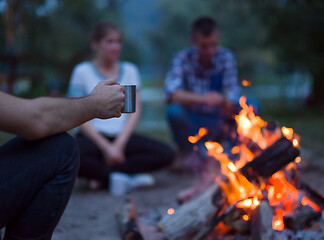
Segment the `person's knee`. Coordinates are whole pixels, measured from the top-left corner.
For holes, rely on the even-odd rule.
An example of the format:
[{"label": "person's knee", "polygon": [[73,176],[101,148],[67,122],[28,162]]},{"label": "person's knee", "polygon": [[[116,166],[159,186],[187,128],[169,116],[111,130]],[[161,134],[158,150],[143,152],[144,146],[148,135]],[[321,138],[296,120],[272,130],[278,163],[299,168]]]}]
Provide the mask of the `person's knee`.
[{"label": "person's knee", "polygon": [[55,144],[56,151],[58,154],[58,158],[60,163],[60,167],[65,168],[63,169],[68,169],[72,172],[76,174],[79,169],[79,152],[77,144],[74,138],[68,134],[66,133],[62,133],[51,137],[51,141]]},{"label": "person's knee", "polygon": [[173,122],[176,121],[181,121],[185,119],[187,114],[185,108],[182,106],[178,104],[169,104],[167,108],[167,116],[169,120]]}]

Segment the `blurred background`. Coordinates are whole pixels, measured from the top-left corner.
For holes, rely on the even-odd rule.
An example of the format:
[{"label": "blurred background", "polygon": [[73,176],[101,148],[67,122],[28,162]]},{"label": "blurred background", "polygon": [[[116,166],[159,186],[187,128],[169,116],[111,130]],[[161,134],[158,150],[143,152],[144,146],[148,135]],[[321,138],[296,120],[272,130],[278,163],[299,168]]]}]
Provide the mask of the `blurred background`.
[{"label": "blurred background", "polygon": [[[138,65],[141,71],[143,84],[142,98],[144,103],[144,111],[138,130],[170,142],[165,120],[163,96],[163,82],[170,60],[175,52],[189,45],[189,31],[192,20],[203,15],[208,15],[218,21],[222,35],[221,45],[231,49],[237,57],[239,68],[239,80],[242,84],[243,93],[257,97],[262,104],[262,117],[266,120],[276,120],[282,125],[294,128],[303,138],[303,144],[320,152],[324,143],[324,6],[324,0],[280,0],[264,1],[242,0],[198,0],[64,0],[35,0],[31,1],[17,0],[0,0],[1,25],[0,30],[0,89],[27,98],[47,95],[56,96],[65,96],[72,69],[78,63],[91,57],[90,44],[90,32],[93,25],[100,20],[110,20],[116,23],[123,29],[124,39],[123,60],[131,61]],[[12,136],[1,134],[0,144]]]}]

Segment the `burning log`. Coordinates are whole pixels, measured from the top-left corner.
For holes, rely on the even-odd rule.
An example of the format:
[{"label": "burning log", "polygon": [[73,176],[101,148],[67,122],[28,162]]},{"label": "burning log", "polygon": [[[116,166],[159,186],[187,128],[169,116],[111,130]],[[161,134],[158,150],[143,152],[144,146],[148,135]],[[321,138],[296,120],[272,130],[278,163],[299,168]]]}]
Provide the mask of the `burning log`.
[{"label": "burning log", "polygon": [[311,223],[311,221],[315,220],[321,217],[321,213],[319,212],[314,211],[309,205],[304,206],[300,204],[300,207],[296,208],[293,212],[288,214],[283,217],[285,227],[295,231],[297,230],[301,230],[303,229]]},{"label": "burning log", "polygon": [[123,240],[142,240],[144,239],[141,234],[138,227],[137,222],[137,215],[135,207],[135,205],[132,199],[126,199],[126,203],[123,207],[121,212],[116,215],[116,219],[119,226],[119,229]]},{"label": "burning log", "polygon": [[272,239],[273,232],[272,225],[273,212],[271,207],[269,205],[268,201],[264,200],[262,200],[259,206],[252,212],[251,219],[251,230],[252,240],[268,240]]},{"label": "burning log", "polygon": [[[223,203],[219,201],[219,206],[214,206],[211,200],[213,195],[220,186],[216,183],[206,189],[205,192],[180,206],[172,215],[168,215],[164,216],[158,224],[160,228],[164,233],[166,237],[170,240],[178,240],[187,239],[191,237],[195,234],[207,223],[211,221],[211,220],[220,209]],[[225,199],[220,195],[220,201]]]},{"label": "burning log", "polygon": [[260,155],[256,157],[250,162],[240,169],[240,171],[249,181],[254,182],[258,182],[259,177],[266,179],[270,177],[291,162],[295,160],[295,159],[299,154],[299,150],[295,147],[291,141],[284,137],[283,137],[277,141],[272,145],[263,151]]},{"label": "burning log", "polygon": [[310,198],[316,204],[321,208],[323,209],[324,207],[324,195],[316,190],[308,184],[306,182],[301,176],[299,176],[297,182],[298,188],[304,190],[306,196]]}]

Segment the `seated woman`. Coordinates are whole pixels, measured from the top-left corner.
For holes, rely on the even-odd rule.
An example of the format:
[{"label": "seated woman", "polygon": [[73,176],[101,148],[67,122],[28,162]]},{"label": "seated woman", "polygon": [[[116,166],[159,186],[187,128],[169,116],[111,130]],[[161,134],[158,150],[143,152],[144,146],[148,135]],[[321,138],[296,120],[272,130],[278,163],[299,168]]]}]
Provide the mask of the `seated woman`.
[{"label": "seated woman", "polygon": [[137,90],[136,103],[136,113],[128,114],[122,114],[121,118],[117,118],[106,120],[94,119],[80,126],[77,130],[76,139],[80,149],[80,168],[79,175],[92,180],[90,186],[96,188],[99,182],[105,185],[109,184],[113,185],[112,181],[122,181],[127,183],[130,187],[135,187],[145,185],[153,185],[154,179],[149,175],[132,174],[147,172],[159,169],[170,164],[173,160],[174,154],[173,150],[168,146],[160,142],[134,133],[135,128],[140,117],[141,107],[139,92],[140,86],[140,78],[138,69],[133,63],[118,60],[122,49],[122,34],[120,29],[112,23],[106,22],[100,22],[94,27],[91,42],[91,46],[94,52],[94,58],[90,61],[83,62],[79,64],[74,68],[69,86],[68,95],[72,97],[80,97],[88,94],[99,82],[108,78],[115,78],[120,85],[136,85]]}]

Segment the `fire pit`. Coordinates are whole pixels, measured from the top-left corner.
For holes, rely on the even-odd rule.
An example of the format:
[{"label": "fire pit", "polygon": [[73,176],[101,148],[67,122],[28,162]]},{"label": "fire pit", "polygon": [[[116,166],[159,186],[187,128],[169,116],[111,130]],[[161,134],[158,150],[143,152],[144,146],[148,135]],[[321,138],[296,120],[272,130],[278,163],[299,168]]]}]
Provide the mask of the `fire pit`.
[{"label": "fire pit", "polygon": [[[300,137],[290,128],[284,127],[280,128],[273,122],[266,122],[253,113],[253,108],[246,104],[246,99],[242,96],[240,103],[242,110],[235,118],[237,125],[237,132],[238,144],[232,147],[228,153],[221,144],[216,142],[206,142],[205,146],[210,160],[219,162],[221,173],[205,191],[162,217],[158,224],[159,229],[167,239],[173,240],[180,239],[192,239],[196,240],[209,239],[232,239],[234,233],[236,239],[251,239],[255,240],[280,239],[294,239],[292,235],[311,226],[313,221],[321,218],[321,210],[324,206],[324,200],[323,196],[306,184],[300,176],[298,165],[301,160],[299,156],[299,147]],[[194,145],[193,150],[200,151],[197,142],[207,133],[208,129],[200,129],[196,136],[191,136],[188,140]]]}]

